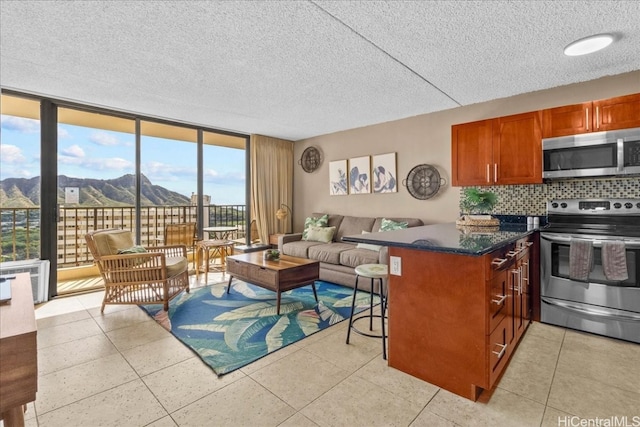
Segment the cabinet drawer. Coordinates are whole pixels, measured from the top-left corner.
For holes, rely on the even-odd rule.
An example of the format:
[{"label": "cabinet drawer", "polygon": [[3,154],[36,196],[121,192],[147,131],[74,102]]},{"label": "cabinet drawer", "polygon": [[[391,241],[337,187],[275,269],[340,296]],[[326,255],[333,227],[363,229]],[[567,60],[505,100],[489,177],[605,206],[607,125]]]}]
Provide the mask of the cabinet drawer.
[{"label": "cabinet drawer", "polygon": [[247,276],[252,279],[262,284],[266,284],[271,285],[275,287],[276,285],[277,272],[260,266],[254,265],[248,265],[248,269]]},{"label": "cabinet drawer", "polygon": [[489,320],[488,333],[492,332],[507,314],[507,305],[510,300],[508,292],[508,272],[504,270],[500,270],[491,280],[489,284],[489,292],[490,292],[488,304],[489,304],[488,311]]},{"label": "cabinet drawer", "polygon": [[247,276],[250,265],[246,263],[240,261],[227,258],[227,271],[228,273],[240,276]]},{"label": "cabinet drawer", "polygon": [[489,280],[498,275],[503,271],[509,268],[513,264],[514,258],[512,254],[514,253],[515,243],[504,245],[504,246],[494,251],[489,254],[485,255],[486,273],[486,279]]},{"label": "cabinet drawer", "polygon": [[489,387],[492,387],[494,383],[504,368],[512,350],[508,341],[511,334],[510,329],[511,326],[510,317],[504,317],[494,331],[489,335],[487,347],[489,367]]}]

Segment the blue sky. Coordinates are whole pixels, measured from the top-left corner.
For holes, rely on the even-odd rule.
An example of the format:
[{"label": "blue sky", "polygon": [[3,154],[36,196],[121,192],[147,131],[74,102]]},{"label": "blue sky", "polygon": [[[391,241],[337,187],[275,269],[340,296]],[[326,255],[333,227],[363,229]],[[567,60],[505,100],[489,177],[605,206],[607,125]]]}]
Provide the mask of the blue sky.
[{"label": "blue sky", "polygon": [[[109,179],[135,173],[135,138],[133,134],[62,124],[58,126],[58,174],[80,178]],[[196,147],[194,143],[142,136],[141,170],[154,185],[159,185],[188,197],[197,190]],[[40,175],[40,152],[39,121],[2,114],[0,140],[0,181],[9,178],[30,178]],[[211,196],[211,204],[245,204],[245,150],[204,145],[204,193]]]}]

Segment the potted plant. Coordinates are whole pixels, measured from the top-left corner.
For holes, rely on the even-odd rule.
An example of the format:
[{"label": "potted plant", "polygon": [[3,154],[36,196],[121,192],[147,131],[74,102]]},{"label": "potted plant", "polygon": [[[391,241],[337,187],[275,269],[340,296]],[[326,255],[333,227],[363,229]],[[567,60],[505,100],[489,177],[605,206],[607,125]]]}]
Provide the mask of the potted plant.
[{"label": "potted plant", "polygon": [[482,191],[478,188],[470,187],[464,189],[461,204],[463,214],[471,215],[471,216],[479,214],[486,214],[493,210],[498,200],[496,194],[490,191]]},{"label": "potted plant", "polygon": [[464,189],[461,204],[463,216],[456,221],[457,226],[462,227],[467,232],[473,231],[478,227],[483,231],[492,231],[487,227],[492,227],[496,229],[499,225],[499,220],[493,217],[489,214],[493,209],[497,203],[498,199],[496,194],[490,191],[483,191],[477,188],[470,187]]}]

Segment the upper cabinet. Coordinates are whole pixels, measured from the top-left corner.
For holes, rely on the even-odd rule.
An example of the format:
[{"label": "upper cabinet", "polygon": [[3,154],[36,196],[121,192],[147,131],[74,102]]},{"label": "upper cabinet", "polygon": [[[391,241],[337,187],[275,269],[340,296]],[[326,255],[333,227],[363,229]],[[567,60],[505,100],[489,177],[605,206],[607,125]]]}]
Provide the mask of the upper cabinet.
[{"label": "upper cabinet", "polygon": [[519,184],[529,184],[542,183],[541,112],[526,113],[452,126],[452,186]]},{"label": "upper cabinet", "polygon": [[542,110],[543,130],[543,137],[546,138],[579,134],[583,133],[640,127],[640,94],[635,94],[613,98]]}]

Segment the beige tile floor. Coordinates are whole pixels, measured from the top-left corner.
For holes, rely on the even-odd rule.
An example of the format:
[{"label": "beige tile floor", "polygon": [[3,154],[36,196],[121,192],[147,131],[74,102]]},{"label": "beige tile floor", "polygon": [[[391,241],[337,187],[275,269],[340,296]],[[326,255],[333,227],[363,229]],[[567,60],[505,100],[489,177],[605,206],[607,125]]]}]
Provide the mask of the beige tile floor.
[{"label": "beige tile floor", "polygon": [[345,345],[346,326],[344,322],[270,355],[239,370],[219,378],[187,348],[135,306],[107,306],[103,316],[99,310],[102,294],[98,292],[53,300],[37,308],[38,330],[39,388],[36,404],[29,404],[26,419],[27,426],[294,426],[576,426],[583,422],[618,419],[640,426],[640,345],[573,331],[538,323],[531,324],[499,385],[488,403],[472,402],[389,367],[382,358],[380,340],[353,335],[351,345]]}]

